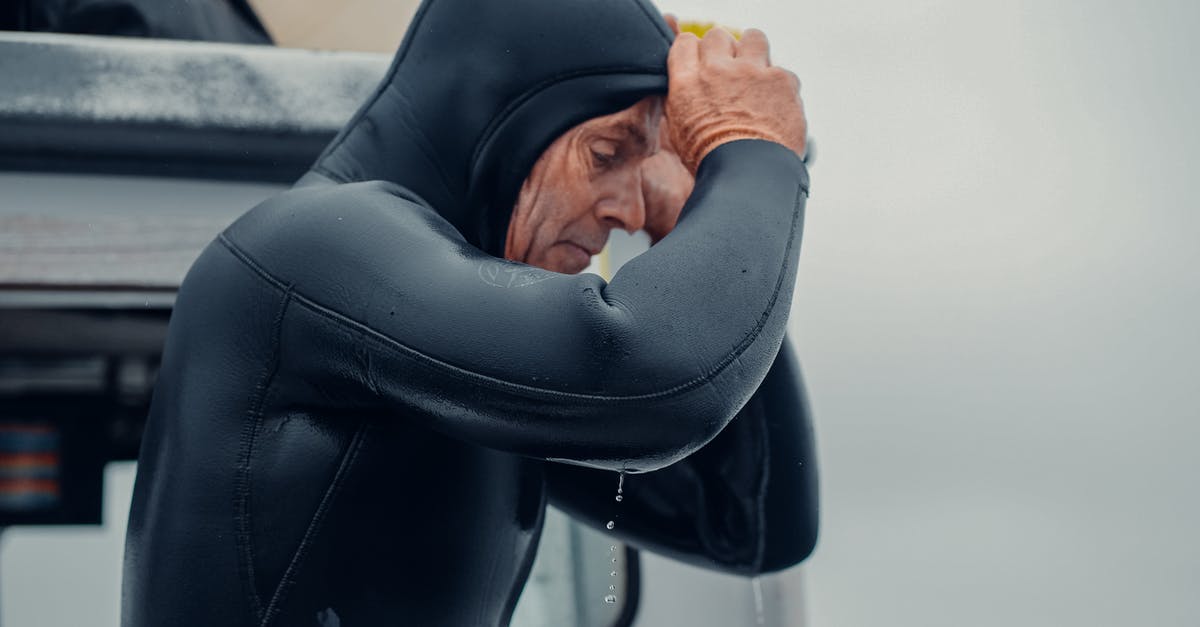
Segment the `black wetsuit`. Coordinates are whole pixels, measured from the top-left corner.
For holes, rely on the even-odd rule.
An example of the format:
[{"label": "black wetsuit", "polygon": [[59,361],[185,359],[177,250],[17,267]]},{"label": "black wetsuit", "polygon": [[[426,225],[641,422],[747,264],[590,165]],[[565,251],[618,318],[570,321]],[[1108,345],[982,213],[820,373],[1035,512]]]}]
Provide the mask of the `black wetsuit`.
[{"label": "black wetsuit", "polygon": [[257,206],[225,231],[198,259],[179,291],[142,449],[128,531],[122,621],[127,627],[174,626],[314,625],[332,609],[343,625],[469,626],[506,624],[530,569],[547,501],[585,521],[600,524],[611,514],[618,469],[630,471],[618,534],[637,546],[731,572],[756,573],[790,566],[810,553],[817,533],[811,435],[796,361],[782,344],[795,275],[808,178],[798,156],[778,144],[746,139],[719,147],[702,162],[694,192],[673,234],[623,267],[609,284],[593,274],[563,275],[498,259],[517,188],[537,157],[561,132],[584,120],[619,110],[666,88],[665,61],[672,36],[654,9],[644,1],[434,0],[422,4],[384,82],[296,187]]}]

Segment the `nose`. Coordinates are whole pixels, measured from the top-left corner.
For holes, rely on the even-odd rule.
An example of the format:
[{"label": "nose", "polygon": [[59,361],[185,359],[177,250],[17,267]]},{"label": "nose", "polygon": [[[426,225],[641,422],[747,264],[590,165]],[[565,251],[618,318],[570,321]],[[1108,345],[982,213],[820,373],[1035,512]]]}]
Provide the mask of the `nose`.
[{"label": "nose", "polygon": [[598,203],[596,207],[596,214],[600,222],[609,229],[618,228],[631,234],[645,227],[646,219],[646,208],[643,195],[641,173],[639,167],[609,195]]}]

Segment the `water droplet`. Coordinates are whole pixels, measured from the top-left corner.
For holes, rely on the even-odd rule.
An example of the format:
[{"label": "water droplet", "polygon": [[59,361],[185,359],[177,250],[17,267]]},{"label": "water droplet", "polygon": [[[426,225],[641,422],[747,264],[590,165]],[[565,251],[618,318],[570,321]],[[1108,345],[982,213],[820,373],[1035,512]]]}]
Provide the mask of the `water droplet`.
[{"label": "water droplet", "polygon": [[[617,545],[610,545],[609,549],[611,557],[610,561],[613,565],[612,570],[610,572],[610,577],[618,577],[618,572],[617,567],[618,559],[616,553],[617,549]],[[617,492],[615,496],[615,501],[619,503],[623,500],[622,491],[623,493],[624,471],[620,471]],[[608,586],[609,594],[603,598],[607,604],[612,604],[617,602],[617,597],[611,593],[616,591],[616,585],[612,584]],[[605,524],[606,529],[611,530],[615,529],[616,524],[615,519],[620,515],[615,513],[612,519]]]},{"label": "water droplet", "polygon": [[761,584],[761,580],[758,576],[751,579],[752,591],[753,591],[756,620],[755,624],[759,626],[765,625],[765,615],[762,589]]}]

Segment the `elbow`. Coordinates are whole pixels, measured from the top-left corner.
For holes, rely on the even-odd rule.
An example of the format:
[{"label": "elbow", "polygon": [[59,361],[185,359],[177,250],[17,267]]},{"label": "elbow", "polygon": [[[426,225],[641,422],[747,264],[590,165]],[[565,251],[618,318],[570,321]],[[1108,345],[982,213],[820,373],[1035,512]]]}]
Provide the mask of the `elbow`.
[{"label": "elbow", "polygon": [[803,562],[812,554],[817,542],[817,528],[813,525],[774,532],[752,532],[748,530],[737,538],[727,537],[724,542],[716,542],[710,537],[705,553],[708,568],[724,573],[750,577],[773,574],[786,570]]},{"label": "elbow", "polygon": [[[550,461],[632,474],[654,472],[675,464],[696,452],[718,432],[706,422],[700,423],[690,416],[677,416],[657,419],[643,415],[635,419],[620,419],[602,422],[601,429],[589,443],[560,449],[565,455],[547,458]],[[618,428],[615,422],[625,423]]]},{"label": "elbow", "polygon": [[546,457],[549,461],[631,474],[641,474],[660,470],[677,463],[699,450],[709,441],[716,436],[729,420],[722,415],[668,411],[648,411],[644,408],[616,407],[598,417],[594,414],[574,423],[585,428],[589,434],[571,433],[559,423],[560,442],[554,447],[556,454]]},{"label": "elbow", "polygon": [[761,551],[757,567],[758,574],[768,574],[784,570],[805,561],[815,549],[819,535],[819,508],[816,496],[815,485],[805,492],[789,494],[790,498],[784,503],[768,504],[763,514],[766,518],[761,535]]},{"label": "elbow", "polygon": [[806,528],[796,529],[787,542],[773,547],[770,542],[765,549],[761,560],[756,569],[755,575],[771,574],[785,570],[801,563],[811,556],[816,546],[818,538],[817,528],[815,524]]},{"label": "elbow", "polygon": [[586,445],[580,450],[555,457],[586,466],[635,473],[657,471],[689,457],[718,436],[759,388],[780,346],[772,334],[748,336],[739,344],[716,346],[680,329],[669,328],[655,334],[632,322],[633,316],[623,313],[624,306],[605,310],[606,316],[586,326],[590,332],[577,345],[587,357],[573,376],[582,395],[575,397],[572,408],[559,407],[578,419],[566,421],[587,430],[590,436],[566,439]]},{"label": "elbow", "polygon": [[678,398],[654,408],[644,408],[640,411],[620,411],[611,415],[609,421],[603,421],[611,427],[621,424],[620,428],[606,430],[599,436],[612,445],[605,466],[611,469],[632,473],[642,473],[660,470],[681,461],[697,452],[717,436],[734,417],[737,408],[698,403],[694,399]]}]

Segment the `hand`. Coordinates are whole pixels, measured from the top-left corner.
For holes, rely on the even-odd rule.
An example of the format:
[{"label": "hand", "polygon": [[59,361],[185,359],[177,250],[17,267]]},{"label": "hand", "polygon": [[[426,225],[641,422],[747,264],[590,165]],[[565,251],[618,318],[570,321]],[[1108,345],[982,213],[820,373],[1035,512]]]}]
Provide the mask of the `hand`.
[{"label": "hand", "polygon": [[644,229],[650,237],[651,243],[655,244],[666,236],[674,227],[684,205],[691,194],[694,184],[694,177],[683,165],[670,140],[669,121],[664,118],[659,127],[659,151],[642,162],[642,190],[646,215]]},{"label": "hand", "polygon": [[746,30],[740,42],[725,30],[714,28],[701,39],[690,33],[678,34],[668,56],[669,89],[666,104],[666,116],[670,123],[672,142],[684,166],[693,174],[704,156],[719,145],[739,139],[754,138],[779,143],[802,155],[805,149],[806,121],[799,93],[799,81],[793,72],[770,64],[768,43],[764,33],[755,29]]}]

